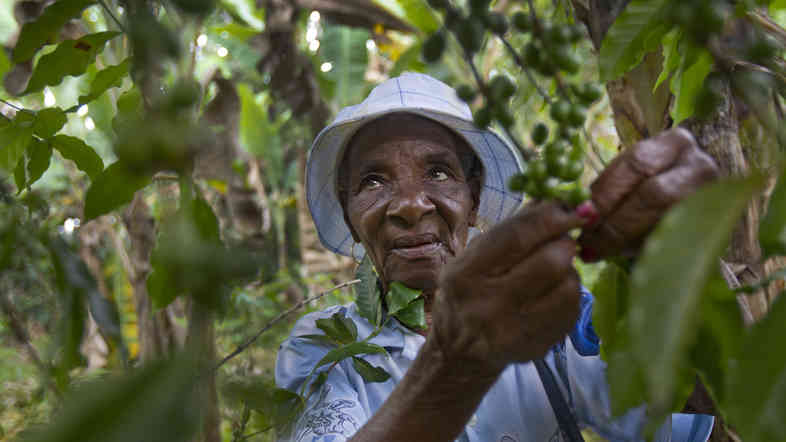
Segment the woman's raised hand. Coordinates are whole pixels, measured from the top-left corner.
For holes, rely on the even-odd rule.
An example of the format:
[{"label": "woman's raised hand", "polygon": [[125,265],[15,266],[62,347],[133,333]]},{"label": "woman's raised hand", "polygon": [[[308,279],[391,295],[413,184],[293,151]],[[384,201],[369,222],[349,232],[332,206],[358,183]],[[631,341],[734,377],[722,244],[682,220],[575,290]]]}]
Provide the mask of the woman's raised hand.
[{"label": "woman's raised hand", "polygon": [[582,226],[585,220],[555,202],[541,202],[530,205],[471,242],[465,251],[443,269],[432,315],[431,333],[445,357],[450,361],[481,369],[500,370],[510,362],[522,362],[541,357],[573,327],[579,312],[580,282],[572,263],[578,244],[567,235],[570,230]]},{"label": "woman's raised hand", "polygon": [[664,132],[656,137],[641,141],[615,158],[592,185],[592,200],[598,212],[597,221],[584,228],[579,240],[582,260],[593,261],[616,255],[635,256],[647,235],[671,206],[704,184],[717,178],[718,169],[711,157],[700,149],[692,135],[685,129],[678,128]]}]

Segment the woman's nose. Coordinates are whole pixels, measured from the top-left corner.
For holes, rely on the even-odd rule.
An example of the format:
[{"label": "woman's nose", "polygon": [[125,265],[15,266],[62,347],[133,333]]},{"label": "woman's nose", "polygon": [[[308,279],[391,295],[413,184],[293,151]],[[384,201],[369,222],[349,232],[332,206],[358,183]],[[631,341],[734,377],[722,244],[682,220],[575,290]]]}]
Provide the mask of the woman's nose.
[{"label": "woman's nose", "polygon": [[387,209],[388,216],[399,220],[409,226],[414,226],[422,217],[436,209],[436,208],[422,185],[403,185],[399,187],[392,197]]}]

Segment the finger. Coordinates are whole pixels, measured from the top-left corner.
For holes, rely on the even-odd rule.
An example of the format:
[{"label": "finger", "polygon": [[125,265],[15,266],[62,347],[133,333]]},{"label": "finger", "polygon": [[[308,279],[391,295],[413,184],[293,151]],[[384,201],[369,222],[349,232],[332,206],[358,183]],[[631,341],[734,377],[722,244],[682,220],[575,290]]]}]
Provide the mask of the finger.
[{"label": "finger", "polygon": [[522,299],[537,299],[567,278],[575,277],[576,273],[572,264],[577,252],[577,243],[569,237],[565,236],[541,246],[522,261],[511,267],[507,273],[493,279],[494,284],[500,287],[508,287],[514,292],[516,301],[520,304]]},{"label": "finger", "polygon": [[524,259],[541,245],[565,235],[569,231],[585,224],[585,220],[574,211],[565,208],[553,201],[548,201],[531,206],[513,217],[497,225],[468,247],[463,257],[462,270],[469,268],[478,272],[491,271],[498,273],[503,272]]},{"label": "finger", "polygon": [[693,137],[686,129],[677,128],[665,132],[654,138],[641,141],[617,157],[601,174],[591,186],[593,201],[598,209],[602,218],[613,211],[641,182],[670,168],[677,160],[683,151],[692,146],[697,146]]},{"label": "finger", "polygon": [[593,250],[597,257],[607,256],[619,253],[625,248],[636,248],[660,220],[665,213],[671,206],[702,185],[715,179],[717,175],[717,167],[708,155],[698,149],[688,149],[683,155],[677,166],[665,172],[647,179],[624,200],[614,212],[608,215],[604,221],[593,228],[583,232],[579,239],[581,247]]},{"label": "finger", "polygon": [[525,307],[521,312],[521,321],[523,321],[524,333],[528,341],[528,346],[536,351],[544,353],[567,335],[577,321],[580,311],[580,285],[577,275],[562,280],[555,289],[539,299],[535,304]]}]

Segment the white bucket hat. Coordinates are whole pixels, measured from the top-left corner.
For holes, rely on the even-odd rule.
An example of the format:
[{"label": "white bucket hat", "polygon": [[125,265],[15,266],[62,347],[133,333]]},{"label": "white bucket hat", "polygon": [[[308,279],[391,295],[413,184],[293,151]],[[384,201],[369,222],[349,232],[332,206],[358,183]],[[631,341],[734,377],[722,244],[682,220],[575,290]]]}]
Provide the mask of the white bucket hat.
[{"label": "white bucket hat", "polygon": [[384,115],[396,112],[405,112],[420,115],[436,121],[453,130],[465,140],[480,160],[484,168],[484,181],[481,191],[477,225],[490,226],[503,219],[519,207],[522,201],[521,195],[508,190],[507,186],[509,178],[522,170],[520,157],[517,151],[498,135],[491,131],[478,129],[473,123],[471,110],[466,103],[459,99],[451,87],[425,74],[405,73],[399,77],[390,79],[375,87],[366,99],[360,104],[343,108],[332,123],[318,134],[309,152],[306,169],[306,194],[308,205],[322,243],[327,249],[339,254],[361,259],[365,253],[361,244],[355,244],[345,220],[337,192],[337,170],[348,142],[362,126]]}]

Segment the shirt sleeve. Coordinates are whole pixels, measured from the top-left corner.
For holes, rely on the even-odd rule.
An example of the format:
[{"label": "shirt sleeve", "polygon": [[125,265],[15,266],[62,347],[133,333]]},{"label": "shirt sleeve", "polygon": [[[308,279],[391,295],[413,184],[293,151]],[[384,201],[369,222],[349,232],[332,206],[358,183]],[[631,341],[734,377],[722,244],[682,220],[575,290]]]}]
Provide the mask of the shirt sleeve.
[{"label": "shirt sleeve", "polygon": [[[280,437],[280,441],[307,442],[342,442],[347,440],[365,423],[368,418],[348,377],[343,364],[339,363],[330,370],[325,383],[310,395],[303,410],[288,433]],[[327,370],[329,366],[322,367],[311,378],[309,375],[318,362],[330,349],[326,346],[317,344],[310,340],[296,337],[307,334],[322,334],[314,325],[314,320],[324,317],[328,317],[334,312],[330,309],[324,312],[307,315],[297,322],[290,337],[284,341],[279,349],[276,366],[276,385],[294,392],[300,392],[304,382],[309,383],[303,391],[309,392],[310,386],[319,373]]]}]

